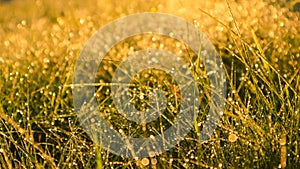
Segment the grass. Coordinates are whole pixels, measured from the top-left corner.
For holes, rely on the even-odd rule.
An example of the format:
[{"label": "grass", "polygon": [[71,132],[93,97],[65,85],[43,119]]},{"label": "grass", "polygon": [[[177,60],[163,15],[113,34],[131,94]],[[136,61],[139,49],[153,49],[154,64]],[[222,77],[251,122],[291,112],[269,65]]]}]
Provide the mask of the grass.
[{"label": "grass", "polygon": [[[125,1],[94,1],[82,2],[78,0],[70,1],[15,1],[0,5],[0,118],[0,168],[204,168],[299,168],[300,164],[300,66],[300,35],[299,12],[294,11],[290,4],[279,0],[261,1],[229,1],[221,0],[200,2],[188,1],[171,1],[159,2],[154,0],[137,2]],[[200,112],[194,129],[174,148],[160,155],[142,159],[129,159],[115,155],[96,145],[79,124],[72,102],[72,79],[74,66],[79,53],[88,38],[102,26],[112,20],[129,14],[143,11],[166,12],[180,16],[198,25],[214,44],[225,65],[228,85],[228,93],[224,114],[217,128],[209,140],[201,143],[197,138],[208,110],[209,92],[205,69],[194,70],[204,91],[199,99],[203,102],[199,107]],[[197,55],[190,52],[184,44],[165,37],[157,36],[146,35],[133,37],[118,44],[107,55],[107,60],[103,64],[103,70],[99,69],[97,77],[104,79],[97,88],[97,100],[102,113],[117,128],[123,130],[126,135],[144,137],[169,127],[176,116],[180,103],[179,93],[171,89],[170,85],[176,87],[176,83],[169,77],[169,84],[161,84],[171,105],[165,112],[165,117],[145,126],[130,122],[118,115],[109,95],[112,73],[122,59],[124,54],[151,46],[171,51],[180,56],[189,54],[191,60],[186,64],[191,66],[191,62],[197,62]],[[133,79],[132,83],[138,86],[136,91],[132,86],[132,94],[145,90],[139,86],[154,86],[162,82],[158,78],[161,72],[145,72]],[[137,105],[141,104],[140,100],[134,99]]]}]

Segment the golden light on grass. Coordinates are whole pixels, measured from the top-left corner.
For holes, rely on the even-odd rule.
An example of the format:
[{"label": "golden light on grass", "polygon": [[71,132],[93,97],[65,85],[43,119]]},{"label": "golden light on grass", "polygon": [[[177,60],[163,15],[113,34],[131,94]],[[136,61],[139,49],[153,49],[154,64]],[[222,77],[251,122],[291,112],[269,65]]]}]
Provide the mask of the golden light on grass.
[{"label": "golden light on grass", "polygon": [[[230,12],[226,0],[200,1],[159,0],[135,1],[93,0],[89,1],[73,0],[68,1],[32,0],[14,0],[7,3],[0,3],[0,133],[0,168],[71,168],[92,168],[97,165],[101,168],[101,159],[106,168],[156,168],[182,168],[184,164],[191,168],[208,168],[219,164],[219,168],[285,168],[299,168],[299,119],[300,65],[300,35],[299,12],[294,12],[284,4],[285,0],[262,0],[244,1],[228,0]],[[72,103],[72,87],[73,65],[87,39],[101,27],[114,19],[138,12],[161,12],[177,15],[194,23],[206,34],[216,47],[228,72],[229,90],[228,109],[222,119],[221,126],[228,131],[224,139],[231,144],[225,148],[220,143],[221,136],[218,131],[214,139],[209,140],[208,148],[193,143],[194,135],[201,133],[202,116],[195,120],[195,130],[175,149],[158,156],[149,151],[149,158],[141,158],[127,159],[110,155],[106,150],[98,151],[77,122]],[[121,120],[109,98],[110,94],[105,91],[112,84],[107,80],[98,84],[99,107],[109,122],[124,136],[137,137],[141,135],[155,139],[155,135],[162,133],[169,127],[166,122],[173,120],[173,114],[169,113],[175,110],[174,106],[168,107],[166,116],[156,121],[155,125],[142,123],[138,125]],[[108,53],[104,75],[109,79],[112,75],[110,70],[123,59],[124,54],[148,47],[171,51],[180,57],[187,53],[176,45],[177,41],[170,38],[150,34],[130,38],[118,45]],[[201,112],[206,112],[207,108],[206,103],[211,93],[201,89],[204,95],[199,98]],[[181,99],[179,89],[172,87],[169,101],[174,97]],[[201,75],[199,84],[206,84],[205,71]],[[287,134],[281,137],[283,127],[290,130]],[[186,152],[191,150],[191,154],[186,162]],[[246,153],[241,153],[246,146],[250,149]],[[94,159],[98,155],[98,163],[89,159]],[[292,5],[298,0],[287,2]],[[213,151],[206,151],[213,147]],[[205,164],[200,163],[205,160]]]},{"label": "golden light on grass", "polygon": [[287,152],[286,141],[286,137],[284,134],[280,140],[280,164],[278,168],[286,168],[287,164]]}]

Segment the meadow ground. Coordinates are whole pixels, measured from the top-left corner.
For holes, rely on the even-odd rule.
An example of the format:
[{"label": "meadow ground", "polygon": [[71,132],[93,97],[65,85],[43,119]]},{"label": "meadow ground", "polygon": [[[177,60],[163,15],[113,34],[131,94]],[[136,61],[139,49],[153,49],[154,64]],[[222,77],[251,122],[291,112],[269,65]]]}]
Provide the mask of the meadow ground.
[{"label": "meadow ground", "polygon": [[[300,168],[300,162],[300,45],[300,34],[299,11],[295,4],[299,1],[261,0],[244,1],[240,0],[189,1],[173,0],[160,2],[155,0],[125,1],[108,0],[98,1],[94,0],[86,1],[15,0],[10,2],[0,2],[0,149],[0,168],[160,168]],[[74,111],[72,92],[72,79],[77,58],[86,41],[102,26],[117,18],[138,12],[163,12],[182,17],[198,26],[200,30],[206,34],[215,46],[225,65],[228,95],[223,116],[211,138],[204,142],[199,141],[198,136],[209,108],[210,94],[205,69],[195,70],[195,76],[199,77],[199,84],[203,84],[203,91],[199,108],[199,115],[192,130],[176,147],[160,155],[141,159],[129,159],[115,155],[95,144],[82,128]],[[168,129],[177,115],[173,112],[178,109],[178,94],[168,88],[167,84],[163,87],[172,108],[167,109],[164,123],[157,121],[148,125],[134,124],[119,116],[112,102],[109,84],[115,68],[128,52],[149,47],[157,47],[180,54],[190,54],[193,59],[198,56],[191,53],[184,44],[162,36],[144,35],[143,37],[137,36],[128,39],[115,46],[107,55],[107,63],[99,67],[98,74],[107,83],[99,83],[96,93],[99,106],[105,117],[118,129],[122,129],[127,136],[148,137],[154,131]],[[139,87],[131,93],[140,92],[139,84],[145,86],[148,81],[153,85],[161,82],[156,80],[162,72],[143,72],[148,76],[136,76],[131,82]],[[141,100],[133,98],[138,106]],[[186,63],[191,67],[192,63]]]}]

